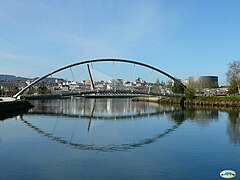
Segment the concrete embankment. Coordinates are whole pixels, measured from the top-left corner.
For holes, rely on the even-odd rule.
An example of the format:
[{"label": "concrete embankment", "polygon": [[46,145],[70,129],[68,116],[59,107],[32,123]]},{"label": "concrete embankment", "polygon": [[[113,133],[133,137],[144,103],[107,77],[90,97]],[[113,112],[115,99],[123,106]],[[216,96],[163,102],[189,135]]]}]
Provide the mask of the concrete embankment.
[{"label": "concrete embankment", "polygon": [[[16,116],[20,114],[22,114],[26,112],[30,109],[34,107],[32,104],[27,101],[21,100],[11,100],[7,101],[6,99],[0,101],[0,120],[6,119],[7,118]],[[0,99],[2,99],[1,97]]]},{"label": "concrete embankment", "polygon": [[198,106],[203,106],[222,107],[240,107],[240,97],[217,97],[197,97],[190,99],[183,98],[177,97],[171,97],[155,96],[152,96],[148,97],[139,97],[133,98],[133,101],[143,101],[160,103],[165,104],[183,104],[187,106],[191,105]]}]

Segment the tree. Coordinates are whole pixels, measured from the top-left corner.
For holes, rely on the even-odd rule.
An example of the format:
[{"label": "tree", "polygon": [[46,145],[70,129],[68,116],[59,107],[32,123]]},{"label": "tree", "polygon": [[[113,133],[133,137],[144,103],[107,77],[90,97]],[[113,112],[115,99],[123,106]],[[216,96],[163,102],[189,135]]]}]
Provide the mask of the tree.
[{"label": "tree", "polygon": [[229,90],[229,94],[237,94],[235,93],[239,92],[240,82],[240,60],[236,61],[232,61],[234,62],[228,64],[229,68],[228,66],[228,71],[226,73],[226,77],[227,81],[230,85]]},{"label": "tree", "polygon": [[161,90],[160,84],[161,86],[159,78],[157,78],[155,84],[154,93],[160,94]]},{"label": "tree", "polygon": [[174,85],[172,87],[172,91],[175,93],[184,93],[184,87],[179,83],[181,82],[175,81],[174,80]]},{"label": "tree", "polygon": [[27,92],[27,94],[33,94],[37,91],[32,87],[30,87]]},{"label": "tree", "polygon": [[49,89],[45,86],[40,86],[42,87],[39,87],[37,91],[38,91],[38,94],[52,94],[51,89]]},{"label": "tree", "polygon": [[187,87],[189,88],[186,88],[184,93],[185,93],[186,98],[191,99],[195,97],[196,90],[192,87]]},{"label": "tree", "polygon": [[231,84],[230,85],[228,89],[228,94],[230,94],[230,95],[238,93],[239,89],[239,83],[237,81],[233,81],[229,83]]}]

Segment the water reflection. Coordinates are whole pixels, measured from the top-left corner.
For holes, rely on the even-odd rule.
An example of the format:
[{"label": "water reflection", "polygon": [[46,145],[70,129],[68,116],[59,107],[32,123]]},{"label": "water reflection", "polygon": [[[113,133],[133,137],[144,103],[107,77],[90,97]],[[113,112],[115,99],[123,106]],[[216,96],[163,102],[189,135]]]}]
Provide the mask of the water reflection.
[{"label": "water reflection", "polygon": [[52,140],[58,143],[62,144],[67,145],[72,148],[83,150],[92,150],[108,152],[111,151],[127,151],[135,148],[142,147],[142,146],[156,142],[157,140],[165,137],[169,134],[174,131],[178,128],[180,124],[175,125],[170,128],[167,129],[163,132],[153,137],[148,138],[141,140],[137,142],[120,144],[96,145],[98,144],[85,144],[75,143],[70,140],[66,140],[60,137],[57,137],[52,134],[53,133],[46,132],[40,128],[37,127],[30,123],[26,120],[23,118],[19,119],[25,124],[38,133],[46,137],[50,140]]},{"label": "water reflection", "polygon": [[235,144],[240,144],[240,113],[233,112],[229,112],[228,114],[228,118],[229,120],[227,124],[227,133],[229,136],[230,141]]},{"label": "water reflection", "polygon": [[[71,100],[70,99],[56,100],[35,100],[30,102],[36,106],[29,112],[35,114],[39,113],[40,114],[46,114],[67,115],[71,115],[90,116],[93,108],[95,108],[94,113],[95,116],[103,116],[105,117],[110,116],[114,117],[120,116],[137,114],[141,114],[147,112],[155,112],[160,107],[158,104],[141,102],[132,102],[131,99],[119,99],[115,98],[111,99],[101,99],[79,98],[75,98]],[[169,109],[172,107],[167,107],[161,106],[161,108],[165,108]]]},{"label": "water reflection", "polygon": [[[185,119],[179,120],[180,119],[172,120],[164,126],[161,126],[161,117],[171,117],[173,113],[184,110],[180,107],[161,106],[154,103],[138,102],[134,102],[129,99],[88,99],[78,98],[71,100],[54,100],[32,101],[31,103],[35,105],[35,108],[30,111],[30,114],[34,115],[46,115],[54,118],[57,117],[66,117],[67,119],[61,118],[62,123],[71,123],[72,131],[76,130],[80,132],[82,126],[76,128],[77,122],[83,123],[88,120],[87,131],[82,131],[79,138],[83,141],[79,141],[71,135],[67,137],[66,132],[62,132],[58,135],[55,134],[57,125],[59,122],[59,118],[53,126],[53,130],[46,130],[44,124],[49,123],[52,119],[45,121],[41,124],[33,120],[29,120],[28,117],[24,118],[20,118],[22,122],[37,132],[51,140],[76,148],[83,150],[115,151],[124,151],[139,147],[156,142],[157,140],[165,137],[176,130],[182,123]],[[91,131],[91,126],[99,125],[102,121],[105,124],[101,124],[101,128],[95,128]],[[104,139],[96,139],[95,135],[98,136],[106,138]],[[159,124],[149,126],[150,123],[157,123]],[[109,140],[114,136],[114,140]],[[104,132],[100,132],[102,128]],[[75,132],[69,134],[76,134]],[[69,120],[70,117],[73,121]],[[93,144],[93,138],[95,142]],[[96,135],[96,130],[98,134]]]},{"label": "water reflection", "polygon": [[14,117],[28,112],[30,108],[26,107],[27,108],[21,108],[12,110],[4,111],[0,111],[0,121],[2,121],[6,119]]},{"label": "water reflection", "polygon": [[190,120],[195,122],[201,126],[204,127],[208,126],[211,122],[218,121],[219,119],[219,111],[215,109],[201,109],[191,108],[187,108],[184,112],[185,116],[185,120]]},{"label": "water reflection", "polygon": [[[183,108],[179,106],[163,106],[155,103],[137,102],[132,102],[131,99],[93,99],[75,98],[77,99],[30,101],[36,106],[30,111],[30,115],[19,117],[21,121],[33,130],[47,138],[58,143],[66,145],[72,148],[84,150],[111,151],[126,151],[154,143],[159,140],[166,137],[177,130],[185,121],[192,121],[203,127],[207,127],[212,122],[219,120],[219,110],[213,109]],[[227,133],[232,142],[236,144],[240,144],[239,114],[233,113],[228,114],[229,121],[227,125]],[[39,116],[41,120],[36,120]],[[51,125],[52,129],[48,129]],[[65,124],[60,126],[60,123]]]}]

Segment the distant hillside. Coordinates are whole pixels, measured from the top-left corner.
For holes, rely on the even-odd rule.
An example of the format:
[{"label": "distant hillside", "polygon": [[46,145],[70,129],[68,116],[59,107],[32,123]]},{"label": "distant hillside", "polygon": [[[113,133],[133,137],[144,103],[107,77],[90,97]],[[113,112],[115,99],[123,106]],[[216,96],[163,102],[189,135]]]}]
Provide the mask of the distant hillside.
[{"label": "distant hillside", "polygon": [[0,74],[0,81],[24,81],[28,79],[29,78],[21,77],[20,77],[13,75]]},{"label": "distant hillside", "polygon": [[[29,79],[29,78],[24,77],[21,77],[13,75],[0,74],[0,82],[3,81],[25,81]],[[64,79],[60,78],[47,78],[47,82],[48,81],[54,82],[56,79],[60,81],[64,81]],[[37,78],[37,77],[35,78],[30,78],[32,80],[38,79]]]}]

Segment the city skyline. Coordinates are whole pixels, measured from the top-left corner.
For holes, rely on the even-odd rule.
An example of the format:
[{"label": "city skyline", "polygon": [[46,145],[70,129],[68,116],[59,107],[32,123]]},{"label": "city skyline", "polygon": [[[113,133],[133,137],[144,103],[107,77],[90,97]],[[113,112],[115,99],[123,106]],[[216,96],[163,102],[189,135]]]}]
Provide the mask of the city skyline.
[{"label": "city skyline", "polygon": [[[240,23],[238,20],[240,15],[238,9],[240,2],[223,0],[219,1],[164,1],[70,1],[30,1],[4,0],[0,2],[0,33],[0,74],[11,74],[19,76],[32,77],[41,76],[55,69],[75,62],[89,59],[106,58],[116,58],[136,60],[149,64],[165,71],[181,79],[188,79],[189,76],[214,75],[219,77],[219,84],[226,84],[225,75],[229,63],[239,58],[238,46],[240,45],[240,38],[238,34]],[[104,70],[104,64],[99,68]]]}]

